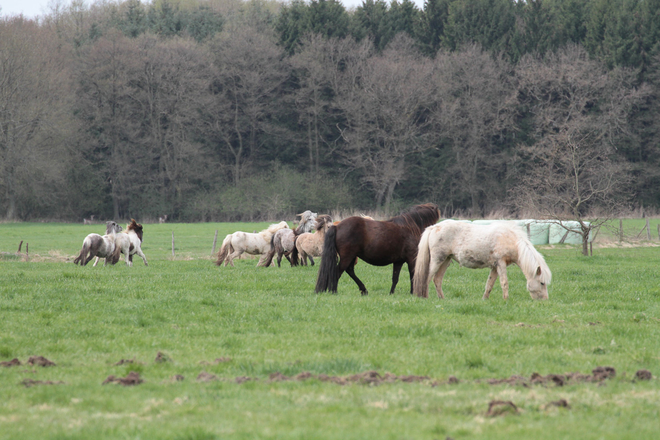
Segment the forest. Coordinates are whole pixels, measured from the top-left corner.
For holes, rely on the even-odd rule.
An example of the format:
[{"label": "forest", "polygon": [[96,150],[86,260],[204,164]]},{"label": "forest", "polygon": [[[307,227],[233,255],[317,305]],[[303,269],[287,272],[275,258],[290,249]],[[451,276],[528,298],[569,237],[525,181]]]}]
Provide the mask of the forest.
[{"label": "forest", "polygon": [[9,221],[108,219],[154,219],[167,214],[169,222],[282,220],[308,208],[320,213],[360,211],[394,214],[416,203],[435,202],[445,216],[540,216],[548,212],[573,218],[660,207],[660,0],[427,0],[421,9],[409,0],[367,0],[349,10],[336,0],[153,0],[72,1],[52,2],[49,12],[35,19],[0,14],[0,218]]}]

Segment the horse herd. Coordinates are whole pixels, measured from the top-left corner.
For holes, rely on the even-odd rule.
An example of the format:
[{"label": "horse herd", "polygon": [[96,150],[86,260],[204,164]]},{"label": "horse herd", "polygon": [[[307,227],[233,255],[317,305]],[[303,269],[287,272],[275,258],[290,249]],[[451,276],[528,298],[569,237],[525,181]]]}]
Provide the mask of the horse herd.
[{"label": "horse herd", "polygon": [[[551,273],[543,257],[534,247],[523,230],[513,222],[495,222],[489,225],[481,225],[451,220],[440,221],[440,211],[435,204],[421,204],[385,221],[379,221],[363,216],[353,216],[334,223],[331,217],[306,211],[298,215],[300,219],[297,229],[290,229],[285,221],[272,225],[258,233],[235,232],[226,236],[218,253],[217,265],[233,265],[233,260],[245,253],[261,256],[257,266],[270,267],[276,255],[279,267],[283,256],[294,266],[307,263],[307,258],[313,266],[315,257],[321,257],[315,291],[336,293],[339,279],[345,271],[357,285],[362,296],[368,294],[367,288],[354,272],[358,259],[375,266],[393,265],[392,281],[390,294],[394,293],[403,264],[407,264],[411,282],[410,293],[424,298],[428,297],[429,282],[434,281],[438,298],[444,298],[442,287],[443,277],[452,260],[467,268],[490,268],[483,299],[488,299],[496,280],[499,276],[504,299],[508,299],[507,266],[514,263],[520,267],[527,280],[527,288],[533,299],[547,299]],[[121,252],[126,255],[126,261],[130,266],[134,252],[142,257],[146,266],[147,260],[140,248],[143,227],[133,220],[124,233],[115,222],[108,222],[106,236],[91,234],[86,237],[80,254],[73,262],[85,265],[95,256],[100,257],[113,264],[119,260]],[[125,237],[130,237],[130,247],[125,244]]]}]

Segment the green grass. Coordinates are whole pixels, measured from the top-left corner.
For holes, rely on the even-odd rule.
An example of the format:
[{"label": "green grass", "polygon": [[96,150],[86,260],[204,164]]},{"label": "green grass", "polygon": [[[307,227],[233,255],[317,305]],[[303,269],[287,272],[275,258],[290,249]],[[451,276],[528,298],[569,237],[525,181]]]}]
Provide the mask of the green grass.
[{"label": "green grass", "polygon": [[[392,267],[376,268],[360,262],[355,270],[371,293],[361,298],[352,279],[341,277],[338,294],[313,294],[317,267],[255,268],[256,260],[239,260],[234,268],[213,266],[210,254],[214,233],[218,230],[218,247],[227,232],[261,230],[267,223],[254,224],[180,224],[146,225],[143,249],[150,263],[146,268],[138,258],[133,266],[79,267],[70,263],[86,234],[103,231],[103,227],[64,224],[0,224],[0,251],[14,253],[21,239],[30,244],[30,262],[13,256],[0,259],[0,362],[17,358],[25,365],[0,369],[0,439],[34,438],[285,439],[543,439],[574,438],[589,439],[654,438],[660,411],[660,293],[657,277],[658,247],[595,249],[593,258],[580,257],[580,250],[570,245],[541,250],[554,274],[548,302],[531,301],[519,268],[510,267],[510,300],[503,301],[498,283],[488,301],[481,300],[488,271],[450,267],[444,280],[445,300],[410,298],[408,277],[403,273],[395,296],[388,295]],[[426,375],[432,379],[421,383],[352,384],[344,386],[318,380],[271,382],[267,377],[275,371],[290,376],[303,372],[345,376],[369,370],[400,375]],[[588,374],[597,366],[613,366],[618,375],[601,386],[594,383],[535,386],[489,385],[485,379],[572,372]],[[137,370],[145,382],[133,388],[101,383],[110,375],[122,376]],[[490,400],[513,401],[520,412],[497,417],[486,416]],[[42,355],[58,364],[48,368],[25,366],[28,357]],[[633,382],[634,373],[645,368],[654,374],[654,380]],[[203,371],[216,375],[219,381],[199,382],[195,378]],[[24,387],[23,379],[65,383]],[[571,408],[558,408],[548,403],[566,398]],[[163,363],[154,362],[159,350],[171,360]],[[233,380],[241,375],[256,379],[239,384]],[[457,385],[445,383],[451,374],[461,380]],[[134,364],[115,365],[120,359],[136,359]],[[172,231],[175,237],[176,257],[171,256]],[[182,382],[171,380],[176,373],[186,377]]]}]

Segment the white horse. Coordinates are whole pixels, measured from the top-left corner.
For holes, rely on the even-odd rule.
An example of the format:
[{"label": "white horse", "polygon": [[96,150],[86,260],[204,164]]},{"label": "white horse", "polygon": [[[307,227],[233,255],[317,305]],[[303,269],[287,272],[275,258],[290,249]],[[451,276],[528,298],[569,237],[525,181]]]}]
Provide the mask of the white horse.
[{"label": "white horse", "polygon": [[133,219],[131,221],[127,226],[126,231],[116,235],[116,242],[121,251],[125,256],[126,265],[133,266],[133,255],[136,254],[142,258],[145,266],[149,266],[146,257],[142,251],[141,246],[143,239],[143,226],[139,224]]},{"label": "white horse", "polygon": [[499,275],[504,299],[508,299],[508,281],[506,267],[514,262],[520,267],[527,280],[527,287],[533,299],[548,299],[547,285],[551,283],[551,273],[543,257],[533,246],[522,229],[513,222],[498,222],[488,225],[478,225],[450,220],[446,220],[427,228],[421,237],[418,248],[413,285],[413,292],[419,297],[428,297],[428,285],[433,278],[439,298],[444,298],[442,287],[442,279],[452,260],[456,260],[461,266],[469,268],[491,268],[487,282],[483,299],[487,299]]},{"label": "white horse", "polygon": [[106,235],[102,236],[94,233],[87,235],[83,242],[81,250],[79,254],[74,260],[74,264],[86,265],[92,258],[97,257],[93,265],[96,266],[100,258],[105,258],[105,266],[109,263],[114,264],[119,260],[120,249],[116,245],[116,237],[118,232],[122,231],[122,227],[113,221],[106,222]]},{"label": "white horse", "polygon": [[325,236],[328,229],[333,225],[332,218],[328,215],[321,215],[316,220],[316,233],[311,233],[307,232],[298,236],[295,242],[296,249],[292,252],[292,258],[296,259],[298,254],[301,261],[301,264],[306,266],[308,256],[312,267],[315,263],[313,257],[320,257],[322,253]]},{"label": "white horse", "polygon": [[[269,251],[270,243],[273,234],[278,230],[288,228],[288,224],[284,221],[279,223],[270,225],[268,228],[258,233],[248,233],[240,231],[235,232],[226,236],[218,253],[216,265],[220,266],[224,262],[225,266],[229,265],[234,266],[233,259],[240,257],[244,252],[253,255],[260,255],[265,254]],[[261,265],[261,259],[258,265]]]},{"label": "white horse", "polygon": [[295,243],[298,236],[304,233],[308,233],[316,224],[317,213],[308,210],[296,216],[300,216],[299,226],[294,230],[288,228],[279,230],[272,236],[269,251],[264,259],[263,266],[268,267],[271,265],[274,256],[277,254],[277,266],[281,267],[282,256],[285,256],[292,266],[298,266],[298,260],[296,254],[292,260],[289,256],[295,248]]}]

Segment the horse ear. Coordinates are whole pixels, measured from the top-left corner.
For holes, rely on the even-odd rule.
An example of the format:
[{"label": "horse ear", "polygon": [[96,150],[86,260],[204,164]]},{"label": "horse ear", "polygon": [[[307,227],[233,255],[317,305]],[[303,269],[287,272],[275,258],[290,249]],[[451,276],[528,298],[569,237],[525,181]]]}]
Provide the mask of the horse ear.
[{"label": "horse ear", "polygon": [[538,265],[536,272],[536,276],[540,276],[542,273],[541,267],[539,266]]}]

